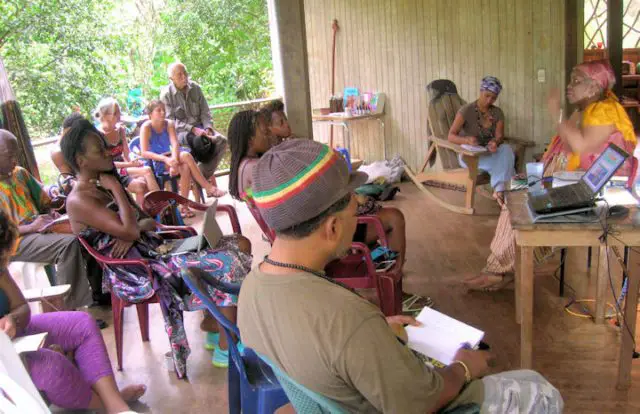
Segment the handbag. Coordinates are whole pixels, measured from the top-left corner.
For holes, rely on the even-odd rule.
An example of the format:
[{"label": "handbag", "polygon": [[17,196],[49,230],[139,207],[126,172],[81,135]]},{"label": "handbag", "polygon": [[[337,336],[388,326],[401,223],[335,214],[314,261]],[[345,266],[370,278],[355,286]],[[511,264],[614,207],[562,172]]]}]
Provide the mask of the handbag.
[{"label": "handbag", "polygon": [[187,141],[191,149],[191,153],[194,159],[198,162],[202,163],[206,163],[210,161],[214,158],[215,154],[215,145],[213,141],[206,136],[197,136],[190,132],[187,136]]}]

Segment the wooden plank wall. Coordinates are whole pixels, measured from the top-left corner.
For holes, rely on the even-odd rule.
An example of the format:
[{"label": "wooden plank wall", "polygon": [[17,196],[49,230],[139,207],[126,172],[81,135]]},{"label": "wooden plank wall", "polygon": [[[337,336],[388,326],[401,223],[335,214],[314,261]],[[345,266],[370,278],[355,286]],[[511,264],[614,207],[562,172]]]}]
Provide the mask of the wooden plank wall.
[{"label": "wooden plank wall", "polygon": [[[336,91],[341,92],[345,86],[357,86],[362,91],[378,91],[387,93],[385,112],[387,146],[389,156],[398,153],[413,167],[419,166],[426,153],[426,104],[425,86],[433,79],[448,78],[455,82],[462,97],[468,101],[476,99],[481,78],[489,73],[501,79],[504,88],[497,103],[507,116],[506,134],[536,140],[540,151],[554,132],[554,125],[547,115],[545,97],[550,86],[564,88],[564,1],[550,0],[356,0],[304,0],[312,108],[326,107],[330,96],[331,56],[331,21],[336,17],[340,27],[337,39],[336,66]],[[363,123],[353,128],[352,155],[369,160],[382,159],[381,135],[376,123]],[[329,126],[317,123],[314,127],[314,139],[327,142]],[[537,83],[537,70],[546,69],[546,83]],[[342,129],[336,126],[334,136],[337,143],[342,142]]]}]

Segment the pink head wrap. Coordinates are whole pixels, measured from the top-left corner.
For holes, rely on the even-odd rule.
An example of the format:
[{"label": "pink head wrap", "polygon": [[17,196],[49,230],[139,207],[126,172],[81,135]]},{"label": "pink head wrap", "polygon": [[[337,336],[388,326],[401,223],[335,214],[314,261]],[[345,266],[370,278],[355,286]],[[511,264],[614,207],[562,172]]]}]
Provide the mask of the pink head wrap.
[{"label": "pink head wrap", "polygon": [[581,63],[575,67],[597,83],[605,91],[612,89],[615,83],[615,76],[609,60],[603,59],[605,60],[600,60]]}]

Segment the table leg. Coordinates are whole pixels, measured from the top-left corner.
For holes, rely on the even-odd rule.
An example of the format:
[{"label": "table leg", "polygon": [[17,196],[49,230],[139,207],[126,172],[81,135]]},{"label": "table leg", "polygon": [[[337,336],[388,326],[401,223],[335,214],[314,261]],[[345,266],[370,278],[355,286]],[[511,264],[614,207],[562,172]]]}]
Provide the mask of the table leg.
[{"label": "table leg", "polygon": [[354,156],[351,150],[351,134],[349,126],[345,121],[344,123],[340,124],[343,126],[345,135],[344,136],[344,142],[345,146],[352,158],[354,157]]},{"label": "table leg", "polygon": [[520,324],[522,320],[521,296],[521,278],[522,274],[521,263],[521,248],[516,245],[515,268],[515,272],[514,279],[515,289],[514,293],[515,297],[515,315],[516,323]]},{"label": "table leg", "polygon": [[599,254],[598,269],[596,277],[596,295],[595,318],[595,324],[603,324],[605,320],[606,302],[606,296],[608,288],[609,269],[608,252],[607,246],[602,242],[599,247]]},{"label": "table leg", "polygon": [[521,252],[520,263],[521,272],[520,277],[520,289],[521,322],[520,326],[521,334],[521,357],[520,364],[522,369],[530,369],[532,366],[533,315],[534,261],[534,247],[526,246],[520,248]]},{"label": "table leg", "polygon": [[640,256],[638,253],[631,251],[629,257],[628,268],[628,287],[624,312],[624,322],[621,321],[622,338],[620,350],[618,375],[617,386],[618,389],[629,389],[631,382],[631,373],[636,325],[638,294],[638,290],[640,286]]},{"label": "table leg", "polygon": [[387,147],[386,143],[385,126],[384,122],[381,118],[377,118],[378,122],[379,122],[382,136],[383,150],[383,154],[384,160],[387,160]]}]

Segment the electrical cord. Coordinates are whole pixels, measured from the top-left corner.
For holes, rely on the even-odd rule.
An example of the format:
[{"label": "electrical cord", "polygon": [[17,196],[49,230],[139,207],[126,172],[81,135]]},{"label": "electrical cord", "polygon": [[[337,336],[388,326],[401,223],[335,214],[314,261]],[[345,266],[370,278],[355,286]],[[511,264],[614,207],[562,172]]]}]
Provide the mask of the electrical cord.
[{"label": "electrical cord", "polygon": [[[604,220],[600,222],[602,226],[603,232],[599,238],[600,242],[605,244],[607,259],[607,271],[610,286],[616,307],[615,308],[619,315],[623,325],[631,338],[633,343],[633,357],[636,358],[640,355],[635,351],[636,347],[636,343],[635,338],[628,324],[625,316],[621,309],[620,305],[616,296],[610,268],[609,257],[609,252],[608,237],[610,236],[621,242],[622,241],[615,236],[619,233],[612,230],[609,225],[608,218],[610,206],[606,200],[602,199],[606,206],[603,210],[604,214]],[[624,271],[628,272],[625,265]]]}]

